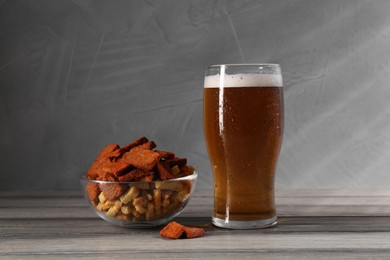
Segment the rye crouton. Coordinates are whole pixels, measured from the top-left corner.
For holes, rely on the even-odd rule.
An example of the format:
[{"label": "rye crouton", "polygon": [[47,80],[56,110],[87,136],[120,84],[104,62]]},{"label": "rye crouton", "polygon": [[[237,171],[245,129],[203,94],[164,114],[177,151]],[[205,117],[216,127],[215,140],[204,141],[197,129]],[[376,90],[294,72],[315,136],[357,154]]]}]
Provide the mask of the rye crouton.
[{"label": "rye crouton", "polygon": [[134,141],[129,144],[122,147],[109,155],[111,160],[116,160],[121,157],[123,156],[123,154],[129,151],[133,148],[141,145],[149,141],[146,137],[143,136]]},{"label": "rye crouton", "polygon": [[151,171],[159,160],[159,154],[151,150],[143,149],[144,148],[135,147],[128,152],[123,155],[122,159],[127,163],[128,163],[136,168],[147,171]]},{"label": "rye crouton", "polygon": [[151,176],[152,178],[150,179],[153,179],[154,172],[152,171],[146,171],[138,169],[134,169],[124,175],[118,177],[118,180],[121,182],[130,182],[139,181],[145,177]]},{"label": "rye crouton", "polygon": [[113,175],[109,173],[106,173],[103,177],[102,175],[100,181],[114,182],[112,183],[103,183],[99,184],[100,189],[108,200],[113,201],[117,199],[128,189],[128,185],[119,183],[117,178]]},{"label": "rye crouton", "polygon": [[205,232],[203,228],[199,228],[187,227],[178,223],[174,221],[172,222],[171,222],[160,231],[160,235],[165,238],[173,239],[186,238],[190,239],[199,237],[203,237],[205,234]]},{"label": "rye crouton", "polygon": [[119,145],[115,144],[108,144],[102,149],[88,170],[86,174],[86,178],[91,180],[96,179],[99,175],[104,174],[104,170],[103,167],[111,162],[109,158],[109,155],[114,152],[118,150],[119,150]]},{"label": "rye crouton", "polygon": [[86,192],[91,201],[95,206],[97,205],[99,201],[98,197],[101,191],[98,184],[96,183],[91,182],[87,184],[86,188]]},{"label": "rye crouton", "polygon": [[171,168],[169,166],[166,162],[157,162],[156,166],[160,179],[163,180],[171,179],[175,177],[172,172]]}]

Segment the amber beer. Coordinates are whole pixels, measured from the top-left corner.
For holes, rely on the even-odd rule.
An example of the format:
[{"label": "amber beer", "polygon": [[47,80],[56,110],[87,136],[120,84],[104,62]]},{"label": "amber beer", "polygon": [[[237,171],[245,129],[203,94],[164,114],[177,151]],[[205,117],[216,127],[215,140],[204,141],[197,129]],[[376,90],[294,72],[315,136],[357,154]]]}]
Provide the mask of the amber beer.
[{"label": "amber beer", "polygon": [[279,65],[273,64],[260,64],[258,65],[221,65],[209,67],[206,72],[204,91],[204,131],[214,179],[214,202],[213,223],[221,227],[242,229],[267,227],[275,225],[277,221],[274,200],[274,181],[279,153],[281,147],[283,131],[283,97],[282,78]]}]

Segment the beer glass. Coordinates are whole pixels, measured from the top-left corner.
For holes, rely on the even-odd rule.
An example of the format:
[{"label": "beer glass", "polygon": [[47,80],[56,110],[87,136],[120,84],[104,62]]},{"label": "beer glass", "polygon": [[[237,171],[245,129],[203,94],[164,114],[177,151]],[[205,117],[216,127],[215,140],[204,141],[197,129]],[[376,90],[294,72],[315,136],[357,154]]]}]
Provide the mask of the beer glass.
[{"label": "beer glass", "polygon": [[274,199],[274,181],[278,158],[282,142],[284,117],[283,85],[280,66],[276,64],[233,64],[231,65],[214,65],[206,68],[204,84],[204,132],[214,180],[214,209],[212,219],[213,224],[219,227],[239,229],[265,228],[277,224],[277,218]]}]

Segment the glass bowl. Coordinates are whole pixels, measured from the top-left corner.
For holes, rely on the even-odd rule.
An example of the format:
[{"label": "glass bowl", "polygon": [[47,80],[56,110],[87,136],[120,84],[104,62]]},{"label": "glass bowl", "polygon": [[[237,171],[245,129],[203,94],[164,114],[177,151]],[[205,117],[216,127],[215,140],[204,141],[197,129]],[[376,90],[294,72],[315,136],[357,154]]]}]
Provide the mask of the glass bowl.
[{"label": "glass bowl", "polygon": [[189,201],[196,185],[198,175],[195,170],[192,174],[184,177],[160,181],[142,182],[113,182],[93,180],[86,179],[84,175],[80,177],[80,182],[83,188],[83,193],[90,206],[101,218],[110,223],[122,227],[138,228],[159,226],[167,223],[181,213]]}]

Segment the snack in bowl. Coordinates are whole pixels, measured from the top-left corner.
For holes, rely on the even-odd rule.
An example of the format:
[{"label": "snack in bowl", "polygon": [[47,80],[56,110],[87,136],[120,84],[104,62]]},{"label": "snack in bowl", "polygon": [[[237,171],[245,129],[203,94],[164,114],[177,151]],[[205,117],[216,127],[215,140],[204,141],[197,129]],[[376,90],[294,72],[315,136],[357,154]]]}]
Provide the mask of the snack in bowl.
[{"label": "snack in bowl", "polygon": [[88,170],[86,174],[82,176],[81,181],[85,191],[86,197],[97,214],[104,219],[115,225],[133,227],[155,226],[167,223],[180,213],[188,202],[197,180],[197,174],[194,168],[188,165],[186,158],[179,158],[172,152],[155,150],[156,144],[145,137],[142,137],[127,145],[122,147],[116,144],[110,144],[104,147]]}]

